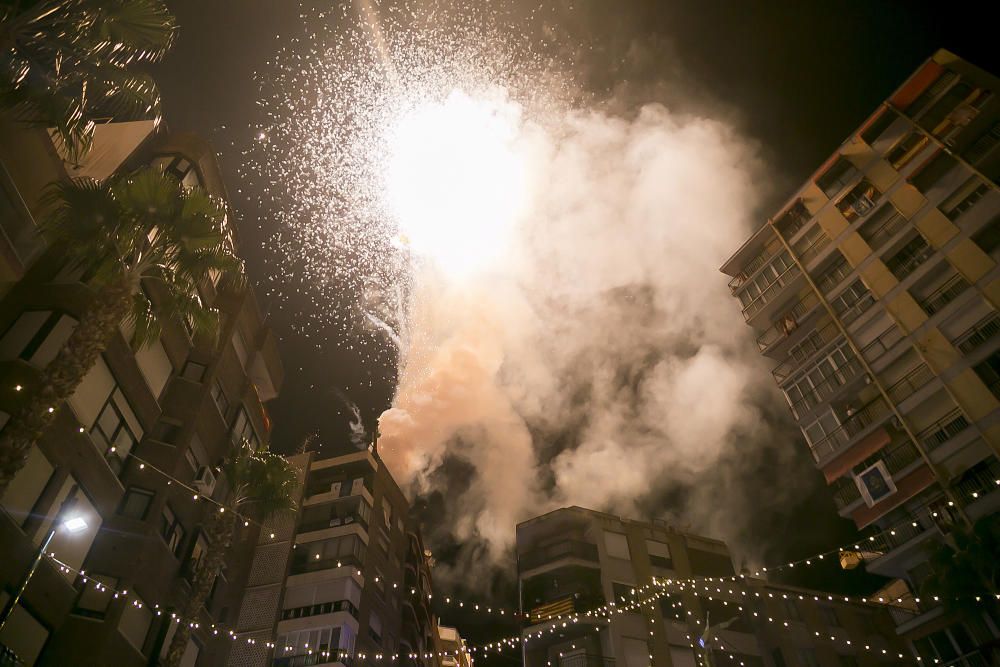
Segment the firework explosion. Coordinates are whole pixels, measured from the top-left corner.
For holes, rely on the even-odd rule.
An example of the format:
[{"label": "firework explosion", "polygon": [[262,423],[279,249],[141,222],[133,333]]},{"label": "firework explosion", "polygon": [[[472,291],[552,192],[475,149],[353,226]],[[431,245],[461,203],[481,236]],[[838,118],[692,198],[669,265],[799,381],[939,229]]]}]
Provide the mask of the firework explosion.
[{"label": "firework explosion", "polygon": [[[290,292],[310,294],[313,306],[298,313],[301,332],[333,331],[320,345],[349,345],[360,329],[380,343],[380,354],[398,360],[393,405],[379,419],[380,453],[401,486],[436,507],[430,543],[463,545],[452,567],[463,579],[487,562],[505,566],[516,523],[557,506],[576,504],[633,515],[665,488],[686,490],[672,513],[723,538],[733,538],[745,508],[752,506],[716,463],[737,442],[743,454],[771,437],[747,391],[759,389],[760,362],[732,332],[742,324],[716,268],[753,223],[755,152],[729,127],[708,117],[677,114],[660,104],[641,104],[624,116],[583,95],[561,60],[541,53],[576,52],[544,42],[552,34],[544,17],[526,17],[452,3],[404,2],[375,10],[364,1],[337,14],[306,17],[313,31],[293,40],[263,84],[262,109],[268,114],[246,163],[248,177],[266,194],[261,209],[279,212],[270,246],[279,262],[269,292],[285,303]],[[541,25],[541,37],[525,35],[523,25]],[[722,489],[732,503],[721,503],[710,495]]]}]

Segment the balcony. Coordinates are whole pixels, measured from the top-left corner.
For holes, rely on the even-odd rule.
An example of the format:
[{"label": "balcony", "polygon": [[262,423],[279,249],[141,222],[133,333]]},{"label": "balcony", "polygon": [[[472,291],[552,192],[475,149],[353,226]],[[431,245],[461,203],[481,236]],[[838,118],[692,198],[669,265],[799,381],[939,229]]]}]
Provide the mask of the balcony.
[{"label": "balcony", "polygon": [[594,654],[576,654],[559,658],[557,663],[558,667],[614,667],[616,661],[612,658]]},{"label": "balcony", "polygon": [[280,620],[288,620],[292,619],[339,612],[346,612],[358,620],[358,608],[349,600],[339,600],[295,608],[282,610]]},{"label": "balcony", "polygon": [[832,321],[828,321],[827,323],[810,334],[796,347],[795,353],[791,354],[789,358],[772,369],[772,374],[776,383],[780,386],[784,381],[798,370],[811,362],[816,353],[828,344],[840,337],[840,331]]},{"label": "balcony", "polygon": [[960,409],[956,408],[943,417],[917,434],[917,438],[928,451],[933,451],[971,426]]},{"label": "balcony", "polygon": [[790,336],[798,327],[805,317],[819,302],[815,292],[810,291],[790,308],[777,318],[777,322],[767,329],[757,337],[759,351],[764,352],[776,343]]},{"label": "balcony", "polygon": [[779,294],[794,280],[802,274],[796,264],[791,264],[780,274],[758,295],[751,301],[743,307],[743,314],[746,321],[748,322]]},{"label": "balcony", "polygon": [[925,298],[918,300],[918,305],[926,312],[928,316],[932,316],[941,310],[971,286],[961,275],[955,275],[950,279]]},{"label": "balcony", "polygon": [[814,385],[811,391],[804,394],[790,405],[794,417],[798,420],[803,418],[816,406],[835,395],[839,390],[855,378],[863,375],[863,369],[860,362],[855,358],[850,358],[847,364],[838,368],[820,382]]},{"label": "balcony", "polygon": [[886,392],[892,401],[897,405],[908,398],[935,378],[934,374],[926,364],[921,363],[910,371],[900,379],[886,389]]},{"label": "balcony", "polygon": [[760,269],[778,254],[765,248],[762,252],[749,261],[738,274],[731,279],[728,284],[733,295]]},{"label": "balcony", "polygon": [[549,619],[569,614],[586,612],[604,605],[604,599],[598,595],[581,593],[568,595],[537,605],[529,610],[529,620],[531,624],[543,622]]},{"label": "balcony", "polygon": [[905,523],[884,533],[875,536],[874,540],[869,538],[858,544],[867,550],[880,551],[884,555],[904,545],[927,531],[929,527],[925,526],[915,517],[911,517],[912,521]]},{"label": "balcony", "polygon": [[955,347],[963,353],[967,355],[988,341],[992,339],[1000,333],[1000,314],[992,312],[957,337],[954,342]]},{"label": "balcony", "polygon": [[887,241],[893,237],[909,224],[907,219],[898,212],[891,204],[879,210],[870,220],[865,222],[858,230],[859,235],[866,241],[873,251],[880,249]]},{"label": "balcony", "polygon": [[271,663],[272,667],[312,667],[324,665],[349,665],[353,664],[352,658],[346,655],[336,656],[337,651],[318,651],[292,656],[275,657]]},{"label": "balcony", "polygon": [[890,413],[890,407],[880,395],[856,412],[852,413],[839,427],[814,444],[811,448],[814,458],[818,463],[827,460],[853,442],[854,438],[871,425],[880,421]]},{"label": "balcony", "polygon": [[577,540],[568,540],[529,551],[518,557],[519,572],[524,572],[560,560],[573,558],[595,563],[599,563],[599,555],[596,545]]},{"label": "balcony", "polygon": [[890,271],[901,282],[927,260],[935,251],[919,233],[891,257],[885,260],[885,264]]},{"label": "balcony", "polygon": [[864,216],[871,212],[874,208],[881,195],[877,188],[866,179],[862,179],[856,186],[837,202],[836,206],[849,222]]},{"label": "balcony", "polygon": [[836,481],[836,487],[833,492],[833,498],[838,511],[853,504],[862,498],[856,483],[854,482],[853,478],[841,477]]},{"label": "balcony", "polygon": [[300,554],[303,550],[301,546],[294,555],[290,575],[295,575],[349,566],[352,567],[361,567],[363,564],[362,560],[358,555],[348,554],[339,557],[319,558],[309,558],[308,554],[302,553]]},{"label": "balcony", "polygon": [[870,364],[880,358],[896,345],[896,344],[905,337],[902,331],[897,325],[891,325],[877,337],[861,349],[861,354]]}]

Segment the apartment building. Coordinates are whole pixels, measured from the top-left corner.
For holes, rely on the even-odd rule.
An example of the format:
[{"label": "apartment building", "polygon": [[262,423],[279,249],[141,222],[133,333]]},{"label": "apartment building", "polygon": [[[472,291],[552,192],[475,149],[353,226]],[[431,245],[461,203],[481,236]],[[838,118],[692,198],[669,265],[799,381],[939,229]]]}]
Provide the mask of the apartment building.
[{"label": "apartment building", "polygon": [[387,664],[427,667],[439,666],[441,646],[435,617],[430,608],[432,592],[430,570],[417,526],[409,517],[409,504],[373,448],[354,453],[320,459],[310,452],[290,458],[301,471],[301,510],[293,517],[280,517],[262,530],[253,557],[245,596],[236,624],[240,636],[255,642],[237,642],[228,664],[234,667],[282,667]]},{"label": "apartment building", "polygon": [[[517,525],[517,552],[522,611],[527,617],[524,667],[688,667],[710,665],[834,667],[900,664],[904,650],[887,609],[848,601],[824,593],[778,585],[747,576],[725,583],[715,583],[706,591],[701,585],[670,585],[656,603],[606,618],[585,613],[613,602],[619,608],[653,593],[642,588],[654,581],[685,580],[706,584],[708,578],[730,577],[736,573],[727,546],[722,542],[675,529],[661,522],[634,521],[577,507],[559,509]],[[548,619],[575,613],[581,614],[575,623],[552,622]]]},{"label": "apartment building", "polygon": [[[773,362],[773,377],[784,394],[819,470],[828,482],[840,514],[863,528],[893,530],[869,546],[878,557],[867,565],[874,573],[905,579],[916,592],[930,573],[926,555],[955,522],[970,523],[1000,508],[1000,258],[1000,99],[1000,80],[946,51],[937,51],[860,126],[767,223],[752,235],[722,267],[761,353]],[[924,661],[975,665],[986,659],[977,649],[999,635],[1000,619],[983,616],[958,621],[924,601],[919,614],[898,627]],[[922,639],[945,632],[939,650]]]},{"label": "apartment building", "polygon": [[471,667],[471,659],[464,640],[461,636],[456,628],[438,625],[438,629],[441,649],[445,654],[441,661],[442,667]]},{"label": "apartment building", "polygon": [[[0,500],[0,598],[5,602],[15,590],[66,497],[75,497],[74,513],[86,526],[77,533],[58,532],[48,550],[71,569],[64,571],[44,558],[0,637],[0,644],[26,665],[149,665],[164,654],[177,627],[169,615],[188,599],[194,569],[208,546],[201,527],[214,506],[196,499],[186,485],[205,497],[223,498],[227,490],[216,469],[236,441],[267,442],[271,425],[263,404],[277,395],[284,377],[274,339],[251,291],[223,281],[201,285],[199,297],[223,315],[217,342],[194,339],[183,321],[166,321],[160,338],[147,346],[133,350],[126,326],[92,368]],[[112,125],[101,129],[89,162],[69,169],[41,136],[23,128],[17,144],[2,144],[5,207],[16,203],[17,221],[4,216],[5,276],[13,279],[0,303],[0,418],[11,412],[20,398],[16,386],[27,384],[55,355],[90,300],[89,287],[38,239],[35,223],[41,212],[36,203],[40,188],[51,179],[83,174],[99,178],[153,164],[224,199],[221,175],[211,148],[196,136]],[[213,624],[232,622],[239,606],[247,559],[236,545],[189,642],[184,665],[220,665],[230,645],[208,631]],[[45,153],[8,159],[18,146]],[[144,285],[155,304],[158,285]]]}]

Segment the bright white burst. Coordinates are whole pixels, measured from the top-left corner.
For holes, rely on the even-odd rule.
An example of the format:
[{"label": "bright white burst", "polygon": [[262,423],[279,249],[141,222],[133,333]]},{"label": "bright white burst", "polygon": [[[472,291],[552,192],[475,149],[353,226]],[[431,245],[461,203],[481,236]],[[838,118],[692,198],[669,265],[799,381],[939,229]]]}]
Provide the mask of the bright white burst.
[{"label": "bright white burst", "polygon": [[243,175],[265,194],[261,202],[262,227],[276,230],[268,241],[273,254],[269,292],[281,298],[293,293],[312,295],[312,305],[298,314],[304,332],[323,330],[350,340],[359,324],[397,345],[413,265],[431,262],[454,278],[494,262],[523,210],[527,195],[524,159],[516,140],[520,125],[543,114],[563,88],[552,85],[552,65],[525,45],[531,42],[508,17],[474,3],[401,2],[382,8],[378,17],[367,2],[346,3],[336,12],[303,14],[304,35],[292,40],[261,77],[261,109],[267,116],[254,135],[262,137],[248,153]]}]

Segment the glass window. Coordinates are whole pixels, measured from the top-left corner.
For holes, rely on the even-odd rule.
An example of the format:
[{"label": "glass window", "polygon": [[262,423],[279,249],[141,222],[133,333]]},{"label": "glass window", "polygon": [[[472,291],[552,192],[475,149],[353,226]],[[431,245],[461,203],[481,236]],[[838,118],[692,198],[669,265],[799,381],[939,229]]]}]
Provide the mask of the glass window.
[{"label": "glass window", "polygon": [[238,413],[232,429],[232,436],[233,442],[237,443],[248,442],[254,450],[260,449],[260,441],[246,411],[245,407],[241,407]]},{"label": "glass window", "polygon": [[1000,399],[1000,352],[996,352],[984,361],[972,368],[991,392]]},{"label": "glass window", "polygon": [[929,143],[929,138],[918,130],[914,130],[905,136],[892,147],[886,156],[887,161],[889,161],[896,170],[899,170],[911,162],[915,156],[919,154]]},{"label": "glass window", "polygon": [[972,235],[972,239],[982,250],[988,254],[993,254],[1000,246],[1000,215],[996,215],[993,219]]},{"label": "glass window", "polygon": [[162,511],[161,516],[160,533],[170,550],[175,556],[179,556],[180,551],[184,541],[185,530],[172,510],[169,505],[165,504]]},{"label": "glass window", "polygon": [[109,575],[95,574],[89,574],[79,579],[82,587],[74,609],[75,614],[96,618],[103,618],[114,595],[114,589],[118,583],[118,579]]},{"label": "glass window", "polygon": [[134,486],[128,488],[123,499],[119,510],[119,514],[130,518],[144,520],[155,495],[153,491]]},{"label": "glass window", "polygon": [[837,207],[849,222],[865,216],[872,211],[881,195],[880,191],[866,179],[862,180],[837,202]]},{"label": "glass window", "polygon": [[820,189],[825,193],[828,198],[832,198],[858,175],[858,171],[851,162],[842,156],[839,156],[834,164],[822,175],[818,178],[816,182]]},{"label": "glass window", "polygon": [[866,241],[873,251],[879,249],[891,238],[907,226],[908,222],[890,202],[881,207],[867,220],[858,228],[858,234]]},{"label": "glass window", "polygon": [[131,596],[123,604],[123,608],[118,627],[123,636],[141,653],[143,653],[153,618],[153,613],[141,599]]},{"label": "glass window", "polygon": [[980,201],[990,190],[989,186],[977,176],[971,176],[937,207],[950,219],[954,221]]},{"label": "glass window", "polygon": [[915,174],[911,175],[910,182],[922,193],[926,195],[937,183],[957,165],[957,161],[950,155],[940,150],[936,155],[921,166]]},{"label": "glass window", "polygon": [[116,474],[121,474],[127,456],[138,442],[141,433],[136,433],[134,429],[137,425],[137,421],[122,392],[116,388],[109,397],[90,432],[92,439],[101,451],[109,465]]},{"label": "glass window", "polygon": [[211,396],[223,418],[226,419],[228,415],[230,404],[220,380],[216,379],[216,380],[211,389]]},{"label": "glass window", "polygon": [[181,375],[186,379],[197,383],[201,383],[207,370],[207,366],[198,362],[188,360],[184,366]]},{"label": "glass window", "polygon": [[631,559],[627,538],[625,534],[608,531],[604,531],[605,540],[605,544],[607,552],[610,557],[628,560]]}]

